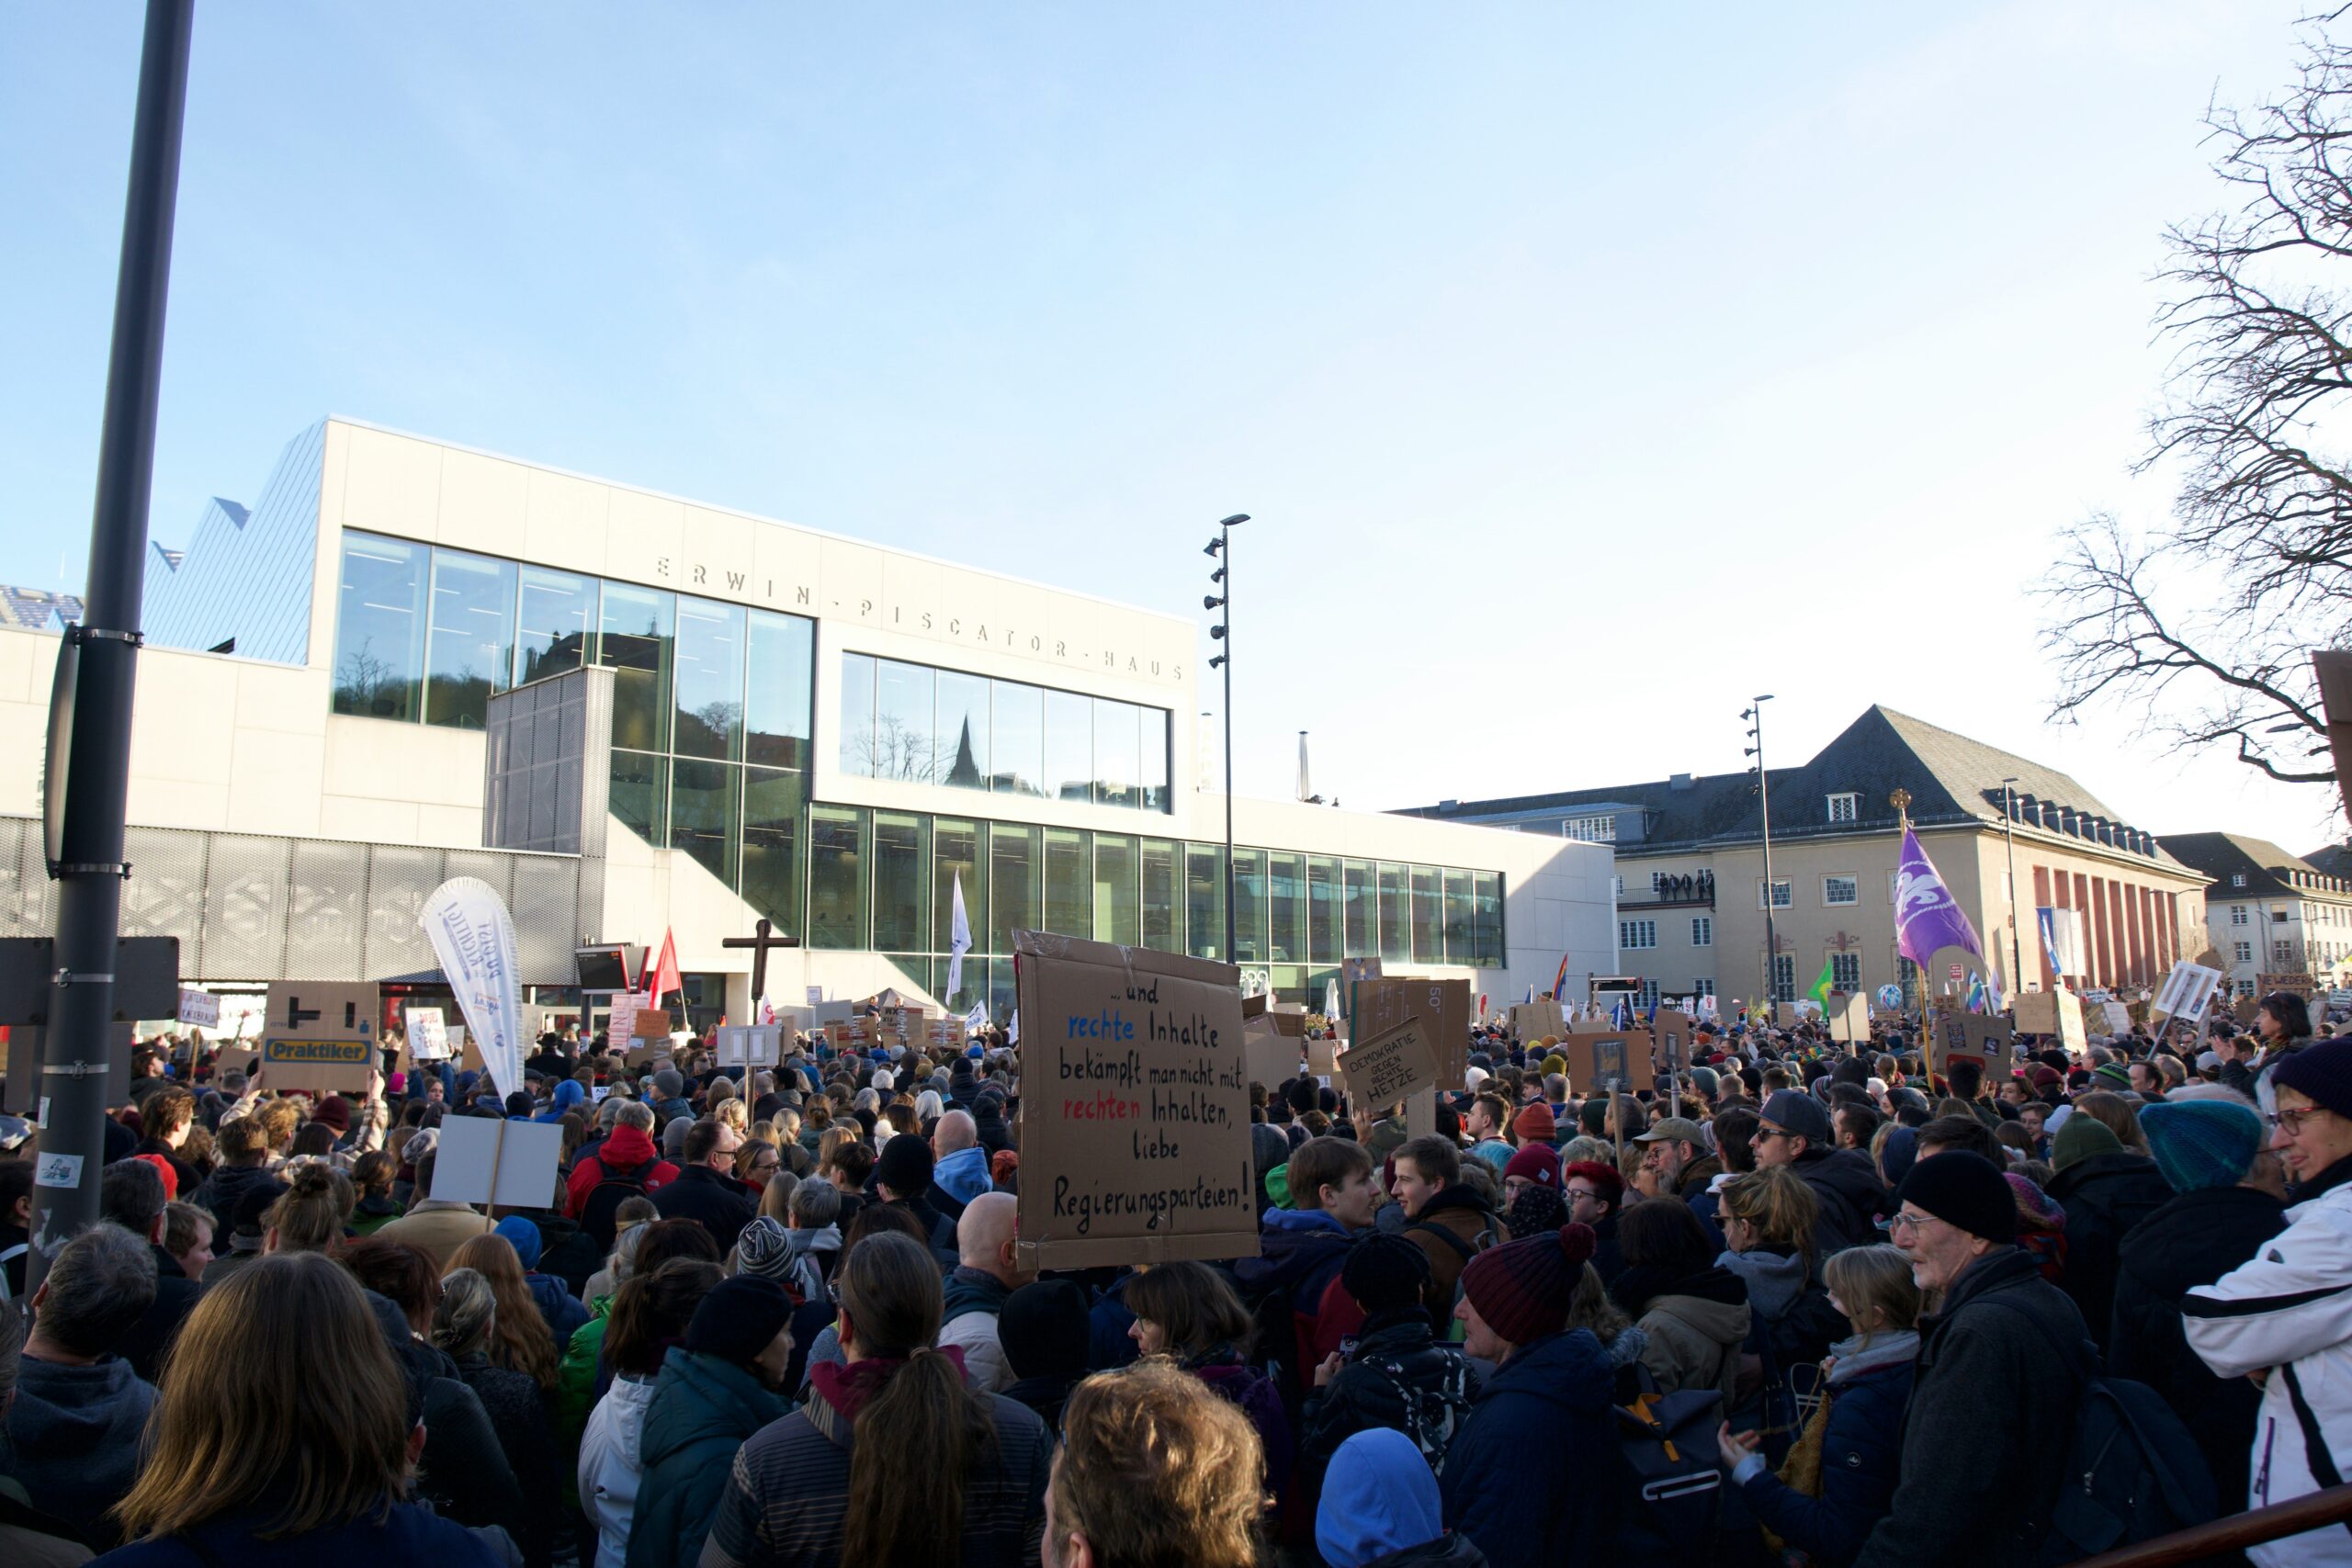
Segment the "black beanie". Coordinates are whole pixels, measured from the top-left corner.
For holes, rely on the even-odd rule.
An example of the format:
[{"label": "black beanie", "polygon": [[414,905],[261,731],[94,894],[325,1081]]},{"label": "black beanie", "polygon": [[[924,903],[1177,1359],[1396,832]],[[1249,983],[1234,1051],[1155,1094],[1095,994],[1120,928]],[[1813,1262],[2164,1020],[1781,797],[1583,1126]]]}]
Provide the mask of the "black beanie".
[{"label": "black beanie", "polygon": [[1351,1247],[1340,1274],[1342,1289],[1370,1315],[1419,1305],[1421,1285],[1431,1276],[1429,1259],[1419,1246],[1400,1235],[1376,1232],[1366,1235]]},{"label": "black beanie", "polygon": [[778,1283],[763,1276],[746,1274],[723,1280],[700,1301],[691,1319],[682,1343],[687,1351],[706,1354],[740,1367],[751,1363],[789,1322],[794,1309],[790,1298]]},{"label": "black beanie", "polygon": [[505,1113],[510,1117],[529,1117],[535,1113],[536,1103],[528,1093],[518,1089],[506,1096],[504,1102]]},{"label": "black beanie", "polygon": [[899,1198],[911,1200],[925,1191],[932,1184],[934,1157],[929,1144],[918,1134],[899,1134],[884,1144],[873,1174],[876,1180],[889,1187]]},{"label": "black beanie", "polygon": [[1070,1280],[1039,1280],[1012,1291],[1000,1307],[998,1333],[1006,1359],[1016,1378],[1048,1377],[1080,1378],[1087,1373],[1090,1348],[1090,1309],[1085,1291]]},{"label": "black beanie", "polygon": [[2001,1172],[1982,1156],[1964,1150],[1952,1150],[1916,1162],[1902,1182],[1896,1195],[1897,1202],[1911,1204],[1968,1234],[2003,1246],[2016,1240],[2017,1209],[2016,1193]]}]

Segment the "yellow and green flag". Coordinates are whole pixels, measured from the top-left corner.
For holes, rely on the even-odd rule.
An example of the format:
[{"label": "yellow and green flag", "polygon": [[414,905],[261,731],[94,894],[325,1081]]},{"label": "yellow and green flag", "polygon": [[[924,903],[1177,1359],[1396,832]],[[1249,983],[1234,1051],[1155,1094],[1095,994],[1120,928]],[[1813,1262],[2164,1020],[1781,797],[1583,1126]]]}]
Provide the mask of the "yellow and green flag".
[{"label": "yellow and green flag", "polygon": [[1833,987],[1834,964],[1826,958],[1823,971],[1808,993],[1820,1002],[1826,1013]]}]

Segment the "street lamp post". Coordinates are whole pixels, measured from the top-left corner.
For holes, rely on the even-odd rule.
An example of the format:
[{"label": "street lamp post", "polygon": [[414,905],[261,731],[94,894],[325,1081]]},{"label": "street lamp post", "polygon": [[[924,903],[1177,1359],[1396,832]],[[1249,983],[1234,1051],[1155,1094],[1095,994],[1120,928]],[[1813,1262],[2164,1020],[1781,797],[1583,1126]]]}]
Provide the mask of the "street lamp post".
[{"label": "street lamp post", "polygon": [[1209,660],[1213,668],[1222,668],[1224,683],[1225,867],[1225,930],[1224,962],[1236,964],[1236,890],[1233,821],[1232,674],[1229,657],[1230,529],[1250,520],[1249,514],[1234,513],[1219,521],[1220,534],[1204,547],[1204,553],[1221,560],[1210,579],[1222,592],[1204,597],[1204,608],[1225,611],[1222,622],[1211,627],[1211,638],[1224,642],[1225,648]]},{"label": "street lamp post", "polygon": [[1766,918],[1768,943],[1766,980],[1767,998],[1778,1003],[1777,971],[1778,955],[1770,840],[1769,796],[1769,776],[1766,769],[1761,734],[1761,705],[1773,699],[1770,694],[1757,696],[1740,716],[1752,724],[1747,735],[1755,742],[1745,750],[1756,759],[1753,770],[1757,777],[1761,814],[1762,851],[1764,875],[1763,902]]},{"label": "street lamp post", "polygon": [[2013,826],[2015,818],[2016,793],[2012,786],[2019,781],[2016,775],[2003,778],[2005,801],[2004,829],[2007,873],[2007,906],[2012,936],[2013,965],[2010,989],[2013,996],[2022,991],[2024,984],[2021,952],[2021,935],[2018,922]]}]

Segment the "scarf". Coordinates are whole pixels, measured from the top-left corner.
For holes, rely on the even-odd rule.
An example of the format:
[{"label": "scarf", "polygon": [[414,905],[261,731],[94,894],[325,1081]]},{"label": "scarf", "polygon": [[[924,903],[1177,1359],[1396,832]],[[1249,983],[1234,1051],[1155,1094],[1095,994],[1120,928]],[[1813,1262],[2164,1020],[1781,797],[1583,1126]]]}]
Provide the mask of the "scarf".
[{"label": "scarf", "polygon": [[1830,1347],[1831,1364],[1826,1380],[1833,1386],[1871,1371],[1915,1361],[1920,1348],[1920,1337],[1916,1330],[1905,1330],[1867,1337],[1857,1335],[1838,1341]]},{"label": "scarf", "polygon": [[[845,1364],[817,1362],[808,1367],[809,1381],[814,1395],[827,1404],[841,1422],[854,1425],[861,1412],[879,1394],[894,1374],[912,1359],[875,1357]],[[945,1356],[962,1374],[965,1371],[962,1348],[952,1346],[942,1348],[923,1348],[913,1354],[936,1354]]]}]

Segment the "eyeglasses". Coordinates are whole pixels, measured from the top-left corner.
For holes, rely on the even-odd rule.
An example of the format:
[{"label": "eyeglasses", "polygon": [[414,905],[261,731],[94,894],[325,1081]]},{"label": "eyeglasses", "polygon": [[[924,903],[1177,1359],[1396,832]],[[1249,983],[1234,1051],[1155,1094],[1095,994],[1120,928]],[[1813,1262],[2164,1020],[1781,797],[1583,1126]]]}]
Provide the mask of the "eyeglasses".
[{"label": "eyeglasses", "polygon": [[1879,1227],[1891,1235],[1907,1233],[1915,1234],[1933,1216],[1915,1215],[1899,1213],[1880,1224]]},{"label": "eyeglasses", "polygon": [[1589,1188],[1583,1189],[1570,1187],[1564,1190],[1564,1196],[1572,1201],[1577,1200],[1598,1201],[1600,1195],[1594,1190]]},{"label": "eyeglasses", "polygon": [[2268,1124],[2275,1129],[2282,1129],[2291,1137],[2300,1135],[2304,1121],[2314,1114],[2324,1115],[2334,1113],[2325,1106],[2311,1106],[2283,1110],[2267,1118]]}]

